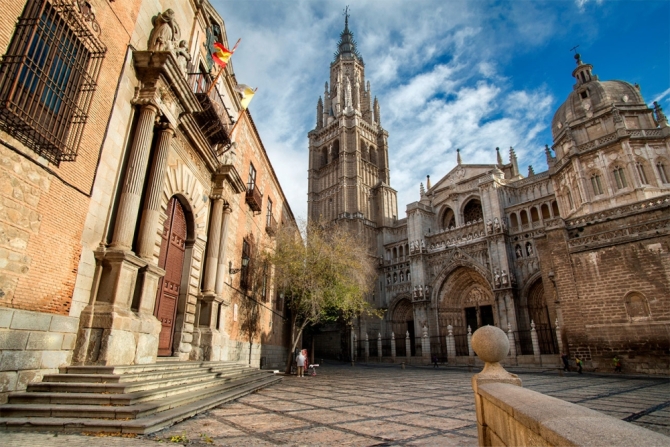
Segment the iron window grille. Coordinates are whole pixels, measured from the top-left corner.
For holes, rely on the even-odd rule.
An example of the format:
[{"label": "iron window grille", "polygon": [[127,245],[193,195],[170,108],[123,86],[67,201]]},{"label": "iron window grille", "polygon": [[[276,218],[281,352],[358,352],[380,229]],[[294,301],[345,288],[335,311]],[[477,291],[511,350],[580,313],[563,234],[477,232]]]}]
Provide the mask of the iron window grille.
[{"label": "iron window grille", "polygon": [[55,164],[65,161],[75,161],[106,49],[95,34],[100,31],[93,12],[88,2],[73,0],[29,0],[18,22],[7,52],[0,63],[0,128],[46,159]]},{"label": "iron window grille", "polygon": [[249,264],[251,256],[251,246],[249,242],[244,238],[242,249],[242,268],[240,280],[240,284],[242,289],[247,290],[250,285],[250,273]]}]

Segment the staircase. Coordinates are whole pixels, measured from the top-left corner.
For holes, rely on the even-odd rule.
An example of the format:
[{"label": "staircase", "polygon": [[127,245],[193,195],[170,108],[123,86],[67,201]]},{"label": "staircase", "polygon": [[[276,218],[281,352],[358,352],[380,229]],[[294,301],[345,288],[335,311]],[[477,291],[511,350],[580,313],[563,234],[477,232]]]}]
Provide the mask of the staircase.
[{"label": "staircase", "polygon": [[68,431],[77,432],[112,432],[144,434],[154,432],[206,410],[241,397],[281,381],[282,377],[241,364],[226,362],[192,362],[162,361],[155,364],[120,366],[72,366],[61,368],[59,374],[46,375],[41,383],[29,384],[26,392],[10,393],[7,404],[0,405],[0,430]]}]

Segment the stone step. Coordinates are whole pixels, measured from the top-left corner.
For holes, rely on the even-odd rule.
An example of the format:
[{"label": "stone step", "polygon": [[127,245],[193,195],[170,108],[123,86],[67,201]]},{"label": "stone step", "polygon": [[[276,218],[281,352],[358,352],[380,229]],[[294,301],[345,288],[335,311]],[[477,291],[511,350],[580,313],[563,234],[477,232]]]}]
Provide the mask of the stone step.
[{"label": "stone step", "polygon": [[250,385],[257,382],[263,383],[269,374],[263,374],[238,378],[232,381],[222,384],[218,382],[194,392],[181,393],[173,396],[166,397],[148,402],[117,406],[109,405],[105,406],[97,405],[91,405],[54,403],[10,404],[0,406],[0,417],[45,417],[75,418],[85,414],[97,419],[135,419],[147,416],[196,401],[216,393],[222,393],[238,387]]},{"label": "stone step", "polygon": [[223,364],[231,364],[231,363],[208,361],[196,362],[174,361],[164,361],[159,363],[149,364],[114,366],[99,366],[95,365],[87,366],[70,366],[59,368],[60,374],[123,374],[138,373],[154,371],[161,371],[198,368],[206,368],[219,366]]},{"label": "stone step", "polygon": [[110,383],[106,383],[88,382],[84,383],[74,382],[44,382],[29,384],[27,388],[27,392],[50,392],[79,393],[83,392],[90,393],[114,393],[119,394],[156,389],[178,385],[184,385],[195,382],[204,381],[212,378],[221,377],[238,374],[238,370],[230,370],[224,369],[220,371],[210,369],[203,370],[196,370],[187,375],[178,377],[152,380]]},{"label": "stone step", "polygon": [[274,384],[282,380],[281,376],[268,375],[265,379],[233,388],[220,393],[214,393],[204,398],[141,418],[129,420],[82,418],[68,418],[48,417],[44,418],[26,417],[0,417],[0,430],[28,430],[56,432],[112,432],[146,434],[155,432],[194,415],[227,402],[240,398],[257,390]]},{"label": "stone step", "polygon": [[196,393],[201,389],[210,387],[214,384],[222,384],[231,382],[241,377],[265,377],[269,372],[251,369],[243,374],[239,374],[215,377],[208,380],[195,382],[187,385],[183,384],[129,393],[71,392],[18,392],[9,394],[8,398],[9,404],[62,404],[115,406],[130,405],[168,397],[184,393]]},{"label": "stone step", "polygon": [[43,376],[43,382],[48,382],[71,383],[75,382],[82,383],[110,383],[133,382],[148,380],[152,380],[182,377],[191,375],[200,371],[215,371],[219,372],[230,371],[234,371],[248,369],[247,365],[232,364],[208,368],[204,368],[199,366],[186,369],[179,369],[157,370],[135,373],[117,374],[89,373],[82,373],[50,374]]}]

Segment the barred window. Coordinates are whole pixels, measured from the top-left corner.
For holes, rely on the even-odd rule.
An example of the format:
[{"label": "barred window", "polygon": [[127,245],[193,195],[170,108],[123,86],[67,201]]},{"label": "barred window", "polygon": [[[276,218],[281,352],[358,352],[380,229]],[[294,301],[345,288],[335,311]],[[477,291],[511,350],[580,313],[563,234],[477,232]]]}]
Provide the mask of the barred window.
[{"label": "barred window", "polygon": [[83,1],[63,0],[28,0],[21,16],[7,51],[0,65],[0,128],[14,137],[43,157],[54,163],[75,160],[101,65],[106,49],[94,33],[100,31],[89,4]]}]

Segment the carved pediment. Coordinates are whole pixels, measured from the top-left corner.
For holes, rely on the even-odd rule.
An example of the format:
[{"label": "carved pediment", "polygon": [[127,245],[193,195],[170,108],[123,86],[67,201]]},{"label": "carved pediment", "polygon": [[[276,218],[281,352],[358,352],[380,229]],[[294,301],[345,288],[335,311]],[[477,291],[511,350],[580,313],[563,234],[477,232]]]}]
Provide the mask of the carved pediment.
[{"label": "carved pediment", "polygon": [[[468,181],[470,179],[484,175],[496,168],[496,165],[457,165],[447,174],[434,185],[433,185],[432,190],[436,191],[440,189],[452,187]],[[476,182],[472,182],[473,190],[477,187]]]}]

